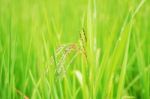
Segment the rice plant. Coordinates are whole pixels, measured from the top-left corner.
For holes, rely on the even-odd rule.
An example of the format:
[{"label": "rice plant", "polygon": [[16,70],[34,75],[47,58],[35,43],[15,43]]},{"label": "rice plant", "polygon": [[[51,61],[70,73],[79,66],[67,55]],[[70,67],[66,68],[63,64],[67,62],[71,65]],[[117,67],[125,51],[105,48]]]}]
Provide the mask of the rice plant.
[{"label": "rice plant", "polygon": [[0,99],[150,99],[150,20],[150,0],[0,0]]}]

